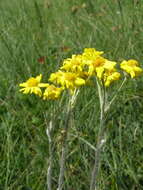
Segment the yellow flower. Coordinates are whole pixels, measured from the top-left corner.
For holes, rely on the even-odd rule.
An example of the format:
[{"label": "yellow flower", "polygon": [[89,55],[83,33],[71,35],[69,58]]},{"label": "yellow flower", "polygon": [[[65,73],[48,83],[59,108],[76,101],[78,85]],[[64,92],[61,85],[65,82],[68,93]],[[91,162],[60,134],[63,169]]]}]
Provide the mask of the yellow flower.
[{"label": "yellow flower", "polygon": [[27,94],[29,93],[31,94],[33,93],[39,96],[43,95],[42,94],[42,92],[40,88],[41,87],[45,87],[48,85],[45,83],[40,83],[41,79],[42,79],[42,75],[40,73],[40,75],[34,78],[34,77],[29,78],[26,82],[19,84],[20,87],[24,87],[21,89],[20,88],[20,92],[24,92],[22,93]]},{"label": "yellow flower", "polygon": [[113,61],[107,60],[106,58],[106,60],[103,66],[105,67],[103,68],[109,71],[115,70],[114,69],[114,68],[117,63]]},{"label": "yellow flower", "polygon": [[130,73],[131,78],[133,78],[137,76],[142,73],[143,69],[138,66],[139,65],[137,61],[135,60],[127,60],[129,61],[124,60],[120,65],[121,69],[122,69],[128,73],[129,75]]},{"label": "yellow flower", "polygon": [[51,85],[49,84],[45,90],[44,95],[43,93],[43,98],[44,100],[49,99],[53,99],[51,100],[58,99],[59,98],[63,89],[64,88],[58,88],[53,85]]},{"label": "yellow flower", "polygon": [[94,75],[98,77],[100,79],[102,79],[103,73],[106,71],[114,71],[116,63],[116,62],[108,60],[100,56],[101,57],[98,57],[94,60],[88,64],[88,72],[89,76],[94,76]]},{"label": "yellow flower", "polygon": [[119,80],[120,76],[120,73],[115,71],[111,72],[105,72],[104,74],[103,81],[104,79],[104,84],[106,87],[110,86],[110,84],[114,81]]},{"label": "yellow flower", "polygon": [[97,51],[93,48],[86,48],[84,51],[83,55],[82,53],[83,58],[83,62],[87,67],[87,71],[89,75],[90,76],[94,76],[94,75],[98,77],[100,80],[102,77],[104,72],[107,71],[113,71],[116,64],[116,62],[111,61],[101,56],[103,53],[104,52]]},{"label": "yellow flower", "polygon": [[92,76],[96,74],[96,72],[95,72],[97,67],[103,65],[103,64],[105,61],[105,59],[100,55],[104,53],[103,52],[97,51],[95,50],[97,49],[91,48],[85,48],[83,54],[82,53],[83,64],[87,66],[87,68],[89,76]]},{"label": "yellow flower", "polygon": [[89,61],[86,62],[87,64],[89,77],[90,76],[96,75],[96,73],[98,69],[96,69],[102,66],[103,66],[104,62],[105,64],[105,59],[102,57],[96,57],[96,59],[92,60],[91,59],[89,63]]},{"label": "yellow flower", "polygon": [[62,69],[66,71],[74,72],[79,73],[83,71],[84,67],[84,65],[82,59],[82,55],[72,55],[72,58],[65,59],[63,63],[63,66],[59,69]]},{"label": "yellow flower", "polygon": [[102,79],[104,72],[110,72],[115,71],[115,68],[116,62],[107,60],[108,59],[104,59],[104,63],[103,61],[99,66],[95,68],[97,76],[99,79]]},{"label": "yellow flower", "polygon": [[85,85],[85,80],[83,78],[79,77],[77,73],[68,72],[64,72],[59,70],[58,72],[54,73],[51,74],[49,80],[50,81],[60,85],[65,88],[67,88],[73,91],[74,91],[74,89],[80,86]]},{"label": "yellow flower", "polygon": [[92,48],[85,48],[83,54],[82,55],[85,60],[93,60],[104,53],[103,51],[96,51],[96,49]]}]

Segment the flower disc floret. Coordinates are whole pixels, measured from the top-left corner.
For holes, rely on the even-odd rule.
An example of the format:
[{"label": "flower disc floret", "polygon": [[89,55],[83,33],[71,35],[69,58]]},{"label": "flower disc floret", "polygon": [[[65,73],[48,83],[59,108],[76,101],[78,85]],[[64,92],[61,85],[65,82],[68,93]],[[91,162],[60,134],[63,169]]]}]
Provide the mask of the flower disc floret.
[{"label": "flower disc floret", "polygon": [[143,72],[143,69],[139,67],[139,65],[137,61],[136,60],[132,60],[133,59],[126,61],[127,60],[122,61],[122,63],[120,65],[121,69],[128,73],[129,75],[130,73],[131,78],[133,78],[139,75]]}]

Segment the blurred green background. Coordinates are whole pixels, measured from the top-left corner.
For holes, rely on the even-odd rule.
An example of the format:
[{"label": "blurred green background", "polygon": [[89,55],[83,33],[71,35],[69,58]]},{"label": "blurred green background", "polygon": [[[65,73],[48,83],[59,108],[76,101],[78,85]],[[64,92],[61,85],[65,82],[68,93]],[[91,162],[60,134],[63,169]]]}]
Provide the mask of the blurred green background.
[{"label": "blurred green background", "polygon": [[[0,172],[0,190],[46,190],[46,175],[48,163],[48,140],[45,132],[46,128],[46,123],[43,115],[46,114],[47,123],[57,108],[60,110],[55,114],[56,129],[54,137],[55,156],[54,165],[54,178],[53,176],[54,189],[56,189],[57,179],[59,172],[58,162],[61,150],[62,126],[64,119],[64,109],[66,102],[66,97],[59,108],[57,102],[44,102],[36,97],[20,94],[18,84],[26,80],[31,76],[35,76],[40,73],[44,75],[44,82],[48,79],[50,73],[56,71],[63,59],[69,57],[73,54],[81,53],[84,48],[92,47],[105,52],[106,57],[119,62],[124,59],[137,59],[143,67],[143,0],[87,0],[12,0],[1,0],[0,4]],[[102,157],[99,186],[100,185],[101,190],[143,190],[143,131],[142,127],[143,123],[143,79],[141,77],[135,80],[129,80],[127,84],[120,93],[115,103],[112,107],[111,112],[107,120],[108,134],[107,144],[102,153]],[[82,90],[78,99],[78,103],[75,109],[73,125],[69,142],[69,153],[67,161],[67,166],[64,190],[88,190],[89,186],[90,176],[94,161],[94,152],[82,139],[95,145],[98,126],[99,107],[96,89],[87,88]],[[118,83],[110,89],[111,95],[113,90],[117,88]]]}]

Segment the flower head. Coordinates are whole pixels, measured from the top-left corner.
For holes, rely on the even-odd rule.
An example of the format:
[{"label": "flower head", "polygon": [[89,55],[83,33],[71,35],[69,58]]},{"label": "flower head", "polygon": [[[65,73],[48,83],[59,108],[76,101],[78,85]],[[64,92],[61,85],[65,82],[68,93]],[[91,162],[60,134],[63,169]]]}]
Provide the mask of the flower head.
[{"label": "flower head", "polygon": [[97,51],[96,49],[92,48],[85,48],[83,54],[82,54],[84,59],[87,60],[91,60],[91,61],[95,59],[104,53],[103,51]]},{"label": "flower head", "polygon": [[102,77],[104,72],[106,71],[110,71],[114,70],[114,68],[116,64],[116,62],[111,61],[101,56],[103,53],[104,52],[97,51],[93,48],[85,48],[83,53],[82,56],[83,62],[87,67],[87,71],[90,77],[91,76],[97,76],[100,80]]},{"label": "flower head", "polygon": [[105,58],[103,62],[102,62],[95,68],[96,74],[99,79],[102,79],[104,72],[111,72],[115,70],[115,68],[116,62],[110,61],[106,59]]},{"label": "flower head", "polygon": [[44,100],[49,99],[53,99],[51,100],[58,99],[60,97],[61,93],[63,90],[63,88],[58,88],[53,85],[51,85],[49,84],[45,90],[45,92],[43,94],[43,98]]},{"label": "flower head", "polygon": [[80,76],[76,73],[68,72],[64,72],[59,70],[58,72],[54,73],[52,73],[49,79],[50,81],[60,85],[65,88],[67,88],[71,90],[72,91],[74,91],[74,89],[80,86],[85,85],[85,80],[83,78],[79,77]]},{"label": "flower head", "polygon": [[97,70],[99,69],[96,69],[100,67],[101,68],[105,62],[105,59],[104,58],[99,56],[100,57],[96,57],[96,59],[88,61],[89,60],[86,61],[87,69],[89,71],[87,71],[90,77],[91,76],[95,76],[97,74]]},{"label": "flower head", "polygon": [[33,93],[39,96],[43,95],[42,94],[42,92],[40,88],[41,87],[45,87],[48,85],[45,83],[40,83],[41,79],[42,79],[42,75],[40,73],[40,75],[34,78],[34,77],[29,78],[26,82],[19,84],[20,87],[24,87],[21,89],[20,88],[20,92],[24,92],[22,93],[27,94],[29,93],[31,94]]},{"label": "flower head", "polygon": [[67,71],[79,73],[83,71],[84,67],[82,59],[82,55],[72,55],[72,58],[65,59],[63,63],[63,65],[60,69]]},{"label": "flower head", "polygon": [[104,84],[106,87],[110,86],[111,83],[117,80],[119,80],[120,76],[121,76],[119,72],[114,71],[112,72],[106,72],[104,73],[104,77],[103,78]]},{"label": "flower head", "polygon": [[130,73],[131,78],[133,78],[137,76],[143,72],[143,69],[139,67],[139,65],[137,61],[136,60],[132,60],[133,59],[126,61],[127,60],[122,61],[122,63],[120,65],[121,69],[122,69],[128,73],[129,75]]}]

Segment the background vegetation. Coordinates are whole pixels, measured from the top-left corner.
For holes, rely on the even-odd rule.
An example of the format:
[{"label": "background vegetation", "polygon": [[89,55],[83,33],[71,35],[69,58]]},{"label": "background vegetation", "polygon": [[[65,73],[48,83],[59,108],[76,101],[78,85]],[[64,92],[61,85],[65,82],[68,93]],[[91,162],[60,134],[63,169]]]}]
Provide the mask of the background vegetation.
[{"label": "background vegetation", "polygon": [[[120,61],[124,59],[132,58],[137,59],[142,65],[143,55],[143,1],[133,0],[120,1],[118,0],[75,0],[21,0],[17,1],[1,0],[0,15],[0,172],[0,190],[46,190],[46,179],[48,152],[48,141],[45,131],[46,127],[45,114],[48,123],[52,114],[54,113],[58,103],[41,101],[34,96],[26,96],[18,92],[19,89],[18,84],[24,81],[31,76],[35,76],[42,72],[45,81],[48,78],[49,74],[57,69],[61,61],[75,53],[80,53],[86,47],[93,47],[99,50],[103,50],[108,58],[112,60]],[[143,81],[142,77],[136,80],[130,80],[119,95],[107,120],[108,134],[107,145],[103,152],[102,162],[100,176],[101,180],[100,184],[101,190],[143,190],[143,131],[142,127],[143,123]],[[94,145],[98,125],[99,105],[95,90],[89,89],[82,89],[81,95],[78,98],[78,103],[75,109],[73,125],[69,143],[70,148],[68,159],[65,183],[65,190],[89,190],[90,171],[93,165],[94,151],[87,145],[83,139]],[[58,172],[58,162],[62,138],[62,123],[64,119],[64,100],[61,107],[56,110],[55,120],[57,127],[55,133],[55,157],[54,176],[53,181],[56,187]],[[39,63],[41,56],[44,61]]]}]

